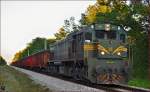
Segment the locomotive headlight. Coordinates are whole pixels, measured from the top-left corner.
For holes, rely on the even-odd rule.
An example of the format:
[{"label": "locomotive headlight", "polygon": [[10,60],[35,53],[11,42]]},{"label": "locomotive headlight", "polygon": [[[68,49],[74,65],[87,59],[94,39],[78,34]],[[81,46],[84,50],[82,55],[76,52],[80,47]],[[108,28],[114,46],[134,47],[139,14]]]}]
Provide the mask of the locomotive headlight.
[{"label": "locomotive headlight", "polygon": [[105,29],[106,31],[110,31],[110,24],[105,24]]},{"label": "locomotive headlight", "polygon": [[102,55],[104,55],[106,53],[102,51],[101,54]]},{"label": "locomotive headlight", "polygon": [[119,52],[116,54],[119,56],[121,56],[121,53]]}]

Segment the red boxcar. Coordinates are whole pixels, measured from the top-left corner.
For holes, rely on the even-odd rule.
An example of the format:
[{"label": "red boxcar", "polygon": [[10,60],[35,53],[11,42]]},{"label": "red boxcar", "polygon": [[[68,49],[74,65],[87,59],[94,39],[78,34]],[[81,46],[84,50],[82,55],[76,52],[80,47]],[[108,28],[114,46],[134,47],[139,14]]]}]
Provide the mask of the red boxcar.
[{"label": "red boxcar", "polygon": [[52,59],[53,59],[53,53],[49,52],[51,51],[45,50],[47,51],[42,51],[27,57],[17,61],[13,62],[12,65],[20,67],[33,68],[43,68],[47,67],[47,62]]}]

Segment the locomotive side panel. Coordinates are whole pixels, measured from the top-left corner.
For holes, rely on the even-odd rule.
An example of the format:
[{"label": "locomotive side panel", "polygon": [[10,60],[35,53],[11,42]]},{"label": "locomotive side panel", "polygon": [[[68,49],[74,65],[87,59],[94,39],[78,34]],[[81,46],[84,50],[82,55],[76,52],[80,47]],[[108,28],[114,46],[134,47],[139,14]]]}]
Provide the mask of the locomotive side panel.
[{"label": "locomotive side panel", "polygon": [[66,38],[66,40],[64,40],[55,44],[54,47],[54,60],[59,61],[65,61],[66,60],[67,62],[70,58],[70,52],[71,48],[70,47],[69,42]]},{"label": "locomotive side panel", "polygon": [[72,53],[74,54],[74,59],[76,59],[78,61],[82,61],[83,59],[83,47],[84,37],[84,33],[82,32],[80,33],[79,33],[75,35],[74,35],[73,39],[74,37],[74,44],[73,42],[74,47],[73,45],[74,48],[73,49],[72,47],[73,51]]}]

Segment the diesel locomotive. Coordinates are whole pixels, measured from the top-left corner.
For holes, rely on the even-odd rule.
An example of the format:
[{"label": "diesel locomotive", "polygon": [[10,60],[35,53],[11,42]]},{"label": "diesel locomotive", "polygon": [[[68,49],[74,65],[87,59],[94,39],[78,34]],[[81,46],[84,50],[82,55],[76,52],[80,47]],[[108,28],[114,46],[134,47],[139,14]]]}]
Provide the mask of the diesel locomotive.
[{"label": "diesel locomotive", "polygon": [[121,84],[127,83],[128,79],[128,69],[129,67],[128,62],[129,62],[128,57],[127,40],[126,42],[127,34],[126,32],[121,26],[108,23],[95,23],[95,24],[87,26],[82,27],[80,30],[77,30],[69,34],[65,39],[61,40],[50,46],[50,52],[53,52],[54,56],[53,55],[54,58],[48,62],[48,71],[55,73],[63,74],[64,75],[73,77],[75,79],[80,80],[84,80],[84,79],[88,80],[93,83],[102,84],[108,84],[123,83]]},{"label": "diesel locomotive", "polygon": [[128,52],[127,43],[126,38],[127,40],[127,34],[125,30],[120,26],[109,23],[95,23],[95,24],[84,26],[79,29],[74,31],[69,34],[62,40],[58,41],[51,45],[50,46],[50,50],[41,52],[41,53],[30,56],[17,62],[12,63],[12,66],[13,65],[26,68],[29,67],[33,69],[38,68],[47,72],[53,74],[59,74],[72,77],[73,78],[77,80],[87,80],[93,83],[100,84],[123,84],[127,83],[129,75],[129,65]]}]

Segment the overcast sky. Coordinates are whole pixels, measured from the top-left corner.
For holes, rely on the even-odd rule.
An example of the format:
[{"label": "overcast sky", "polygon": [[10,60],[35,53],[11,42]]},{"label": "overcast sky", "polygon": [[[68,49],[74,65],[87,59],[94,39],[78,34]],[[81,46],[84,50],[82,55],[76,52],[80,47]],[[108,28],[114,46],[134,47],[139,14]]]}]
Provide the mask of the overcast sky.
[{"label": "overcast sky", "polygon": [[7,61],[11,62],[12,59],[14,54],[20,50],[26,47],[27,43],[31,42],[33,38],[40,37],[50,38],[54,36],[52,35],[64,24],[64,20],[67,19],[68,19],[72,16],[74,16],[76,20],[79,20],[81,16],[81,13],[84,13],[86,9],[89,5],[93,5],[95,2],[96,1],[1,1],[1,54]]}]

